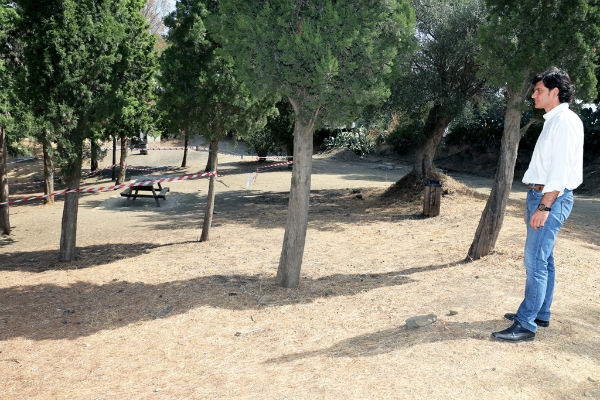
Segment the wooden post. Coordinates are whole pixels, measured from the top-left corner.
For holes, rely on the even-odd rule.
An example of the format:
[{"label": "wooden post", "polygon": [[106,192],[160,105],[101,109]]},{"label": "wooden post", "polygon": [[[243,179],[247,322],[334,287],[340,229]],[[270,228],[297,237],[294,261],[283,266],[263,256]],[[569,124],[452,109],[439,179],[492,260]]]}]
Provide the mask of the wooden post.
[{"label": "wooden post", "polygon": [[434,217],[440,215],[441,197],[442,191],[441,182],[436,180],[427,180],[425,186],[424,198],[423,207],[423,214],[428,217]]}]

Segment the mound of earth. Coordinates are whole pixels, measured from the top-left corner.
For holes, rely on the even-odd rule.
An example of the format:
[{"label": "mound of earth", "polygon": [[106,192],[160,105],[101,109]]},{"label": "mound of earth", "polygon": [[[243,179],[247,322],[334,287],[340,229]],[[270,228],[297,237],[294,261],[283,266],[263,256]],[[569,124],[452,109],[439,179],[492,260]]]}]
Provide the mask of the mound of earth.
[{"label": "mound of earth", "polygon": [[[416,176],[413,171],[403,177],[387,189],[381,196],[383,200],[395,202],[397,201],[406,202],[421,201],[425,188],[425,180]],[[472,190],[465,185],[461,183],[449,176],[441,173],[436,173],[436,175],[428,179],[441,181],[442,187],[442,194],[445,196],[457,193],[466,194],[473,194]]]},{"label": "mound of earth", "polygon": [[348,148],[334,148],[321,153],[325,156],[332,159],[346,162],[351,161],[358,161],[362,158]]}]

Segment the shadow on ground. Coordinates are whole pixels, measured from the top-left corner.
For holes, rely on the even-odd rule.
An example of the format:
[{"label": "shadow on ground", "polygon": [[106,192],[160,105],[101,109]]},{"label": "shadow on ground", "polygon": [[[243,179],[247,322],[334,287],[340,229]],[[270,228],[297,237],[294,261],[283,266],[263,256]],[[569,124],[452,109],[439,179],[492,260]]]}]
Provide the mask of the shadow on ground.
[{"label": "shadow on ground", "polygon": [[[417,203],[389,205],[383,204],[380,200],[377,192],[372,189],[330,189],[311,191],[309,218],[309,227],[314,229],[332,231],[345,229],[341,225],[356,222],[398,221],[409,219],[424,219],[420,212],[422,205]],[[288,206],[288,192],[268,192],[256,190],[234,190],[215,194],[215,213],[213,219],[213,226],[224,225],[230,223],[245,224],[258,228],[270,229],[285,226]],[[172,191],[165,200],[160,200],[160,207],[157,207],[152,199],[140,199],[133,201],[116,197],[106,200],[90,201],[86,203],[87,207],[111,210],[124,210],[147,213],[147,221],[153,223],[155,229],[196,228],[202,220],[205,207],[206,197],[205,192],[193,193],[179,193]]]},{"label": "shadow on ground", "polygon": [[329,357],[345,357],[376,356],[416,345],[431,343],[469,339],[490,340],[490,333],[502,326],[502,321],[498,320],[471,322],[438,321],[431,325],[416,329],[408,329],[404,324],[398,327],[361,335],[344,340],[324,349],[290,354],[267,360],[266,363],[286,363],[306,358],[322,356]]},{"label": "shadow on ground", "polygon": [[59,250],[48,250],[25,252],[7,253],[2,255],[2,262],[0,265],[0,271],[20,271],[34,273],[38,273],[53,270],[67,270],[80,269],[109,264],[122,259],[134,258],[142,254],[148,253],[155,248],[177,244],[184,244],[188,242],[180,242],[171,244],[136,243],[93,245],[82,247],[77,247],[77,255],[75,260],[71,262],[58,262]]},{"label": "shadow on ground", "polygon": [[167,282],[154,285],[140,282],[114,281],[100,285],[80,281],[67,286],[49,284],[22,286],[0,289],[0,298],[2,302],[2,312],[0,320],[0,340],[22,337],[35,340],[74,338],[91,335],[101,330],[114,329],[141,321],[147,321],[184,313],[192,309],[203,306],[235,310],[244,310],[307,303],[323,297],[348,296],[383,287],[401,286],[416,281],[408,276],[421,272],[451,268],[461,263],[457,262],[452,264],[436,265],[377,274],[337,274],[317,279],[304,278],[298,289],[284,289],[276,286],[273,278],[259,275],[204,276],[188,280]]}]

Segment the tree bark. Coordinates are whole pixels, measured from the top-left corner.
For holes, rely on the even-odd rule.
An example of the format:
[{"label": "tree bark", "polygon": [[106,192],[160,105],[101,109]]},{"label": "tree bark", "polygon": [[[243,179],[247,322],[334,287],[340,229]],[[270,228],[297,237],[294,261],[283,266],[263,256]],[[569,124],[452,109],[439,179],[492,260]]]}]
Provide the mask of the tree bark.
[{"label": "tree bark", "polygon": [[116,135],[112,135],[112,166],[113,164],[112,171],[111,180],[114,181],[116,180],[116,152],[117,142]]},{"label": "tree bark", "polygon": [[[54,163],[51,149],[51,145],[47,139],[43,138],[42,141],[43,156],[44,168],[44,194],[46,195],[50,194],[54,192]],[[44,200],[44,204],[53,205],[55,201],[54,197],[46,197]]]},{"label": "tree bark", "polygon": [[437,174],[433,162],[437,148],[441,140],[446,129],[451,121],[452,117],[452,113],[439,104],[435,104],[429,112],[423,131],[425,139],[416,151],[413,166],[414,173],[418,179],[434,178]]},{"label": "tree bark", "polygon": [[[65,198],[62,219],[61,236],[60,243],[59,260],[66,262],[72,261],[76,256],[76,238],[77,228],[78,206],[79,193],[68,193]],[[65,183],[69,189],[78,189],[80,184],[81,175],[82,153],[80,148],[71,166],[71,170],[64,176]]]},{"label": "tree bark", "polygon": [[476,260],[491,253],[494,249],[503,221],[508,200],[512,186],[519,142],[521,137],[520,123],[521,119],[521,104],[530,87],[527,79],[522,85],[520,92],[507,91],[507,106],[505,115],[503,136],[501,143],[501,151],[492,190],[482,214],[475,236],[467,255],[467,260]]},{"label": "tree bark", "polygon": [[311,119],[305,122],[297,116],[304,115],[295,108],[296,114],[294,133],[294,158],[286,227],[276,280],[280,286],[290,288],[298,286],[307,229],[312,163],[313,137],[315,121],[318,112],[314,113]]},{"label": "tree bark", "polygon": [[100,150],[99,144],[96,140],[92,139],[91,142],[91,160],[90,171],[93,172],[97,170],[98,170],[98,158]]},{"label": "tree bark", "polygon": [[[7,156],[8,158],[6,139],[7,141],[5,127],[0,126],[0,203],[9,201],[9,191],[7,171]],[[4,235],[10,235],[9,204],[0,205],[0,233]]]},{"label": "tree bark", "polygon": [[187,163],[188,147],[188,134],[184,134],[184,151],[183,158],[181,166],[183,168],[185,168]]},{"label": "tree bark", "polygon": [[205,168],[204,172],[211,172],[213,164],[217,165],[216,164],[216,160],[213,160],[213,158],[217,156],[217,153],[212,153],[214,152],[210,151],[210,143],[209,145],[209,151],[207,163]]},{"label": "tree bark", "polygon": [[[201,237],[200,242],[209,241],[210,227],[211,227],[214,209],[215,191],[215,184],[216,176],[211,175],[209,179],[209,189],[207,197],[207,201]],[[218,140],[214,140],[210,142],[209,149],[209,159],[211,163],[210,167],[210,171],[217,171],[218,151]]]},{"label": "tree bark", "polygon": [[121,147],[120,156],[119,170],[116,183],[118,185],[123,184],[126,177],[127,160],[128,150],[128,139],[123,132],[120,136]]}]

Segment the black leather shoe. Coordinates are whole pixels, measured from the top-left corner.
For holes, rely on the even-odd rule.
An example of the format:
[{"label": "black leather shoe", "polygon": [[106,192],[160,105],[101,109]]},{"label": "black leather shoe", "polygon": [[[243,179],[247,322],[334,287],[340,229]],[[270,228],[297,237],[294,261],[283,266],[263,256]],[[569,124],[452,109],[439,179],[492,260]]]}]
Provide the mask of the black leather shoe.
[{"label": "black leather shoe", "polygon": [[522,327],[518,321],[515,321],[512,326],[502,331],[492,333],[492,336],[496,339],[504,341],[513,342],[530,341],[534,340],[535,336],[535,332],[530,331]]},{"label": "black leather shoe", "polygon": [[[540,327],[549,327],[549,321],[539,320],[540,319],[535,319],[534,322]],[[506,313],[505,315],[504,313],[504,318],[513,321],[515,320],[517,314],[513,313]]]}]

